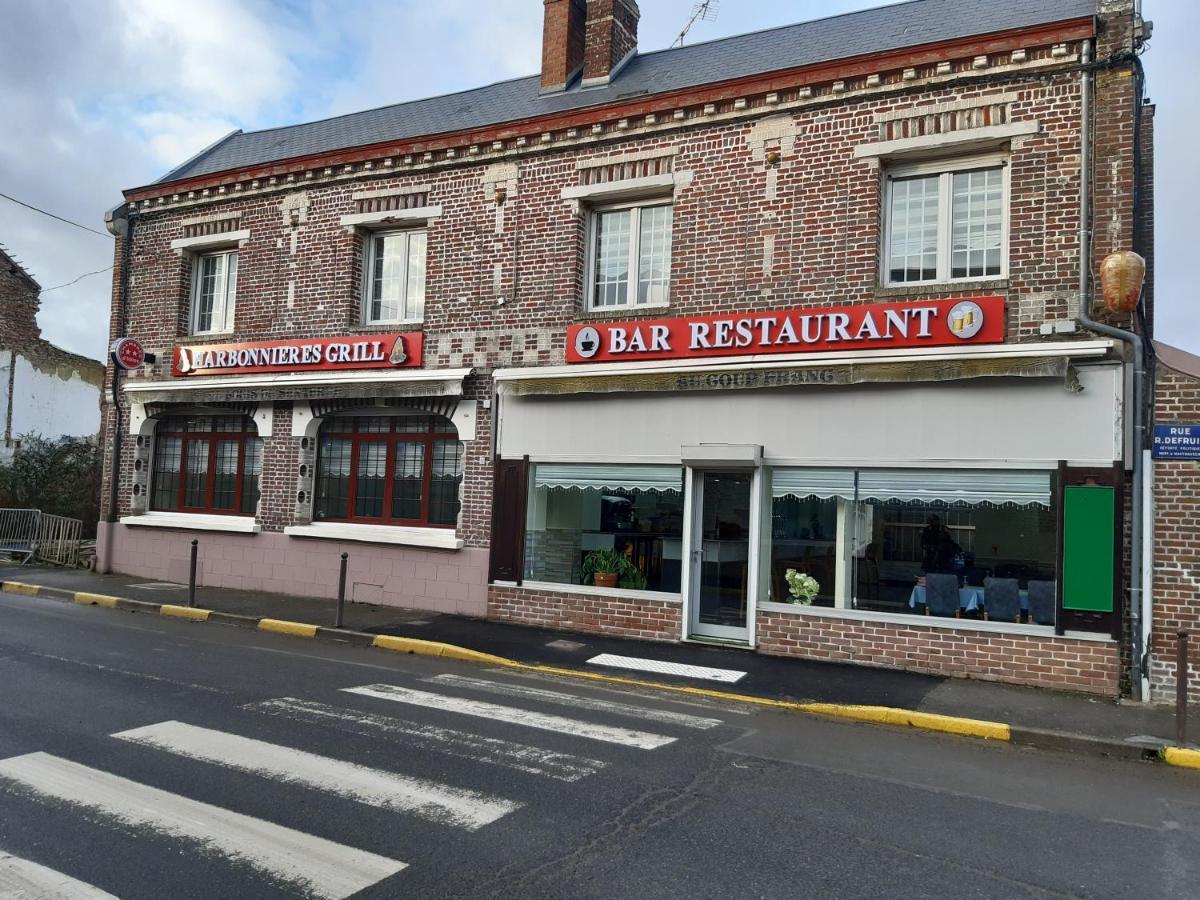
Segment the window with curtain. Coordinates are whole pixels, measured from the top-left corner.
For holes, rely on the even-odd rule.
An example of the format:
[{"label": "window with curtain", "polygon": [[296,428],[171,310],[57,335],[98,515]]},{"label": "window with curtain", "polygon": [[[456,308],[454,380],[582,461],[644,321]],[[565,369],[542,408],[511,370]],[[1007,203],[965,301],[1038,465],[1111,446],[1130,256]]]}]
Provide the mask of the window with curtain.
[{"label": "window with curtain", "polygon": [[233,331],[237,281],[238,253],[235,249],[198,255],[194,260],[193,281],[190,315],[190,333],[195,335],[228,333]]},{"label": "window with curtain", "polygon": [[637,574],[625,576],[617,586],[624,588],[679,593],[682,573],[683,493],[683,469],[678,466],[535,464],[529,478],[524,574],[527,580],[575,585],[582,583],[582,564],[588,553],[599,550],[614,551],[625,556]]},{"label": "window with curtain", "polygon": [[315,518],[320,521],[342,521],[413,526],[456,527],[461,506],[460,495],[464,469],[464,451],[453,422],[443,416],[424,414],[380,416],[340,416],[326,420],[320,427],[316,475]]},{"label": "window with curtain", "polygon": [[1031,622],[1029,591],[1052,594],[1057,572],[1057,525],[1052,472],[1045,470],[775,468],[771,474],[772,494],[766,593],[774,601],[791,602],[785,572],[791,568],[817,579],[821,589],[812,604],[925,615],[928,607],[926,576],[935,575],[957,590],[958,608],[950,613],[973,619],[989,616],[988,589],[998,610],[997,590],[1008,589],[1018,607],[1009,621]]},{"label": "window with curtain", "polygon": [[595,209],[589,218],[589,308],[596,309],[666,305],[668,301],[671,262],[672,205],[660,202]]},{"label": "window with curtain", "polygon": [[238,415],[183,415],[164,418],[157,426],[150,493],[151,509],[157,511],[180,511],[237,515],[255,515],[258,505],[262,464],[262,445],[252,419]]},{"label": "window with curtain", "polygon": [[805,468],[790,469],[776,468],[772,474],[770,553],[768,589],[770,598],[776,602],[791,602],[786,573],[790,568],[816,579],[820,592],[812,601],[814,605],[834,606],[839,501],[853,500],[855,481],[854,470]]},{"label": "window with curtain", "polygon": [[988,613],[987,592],[994,579],[1001,579],[1015,589],[1020,608],[1014,620],[1029,621],[1028,595],[1030,582],[1053,584],[1057,577],[1057,516],[1053,503],[1053,473],[1046,471],[1010,470],[878,470],[862,470],[858,476],[857,501],[850,529],[854,600],[858,608],[925,614],[928,603],[927,575],[955,576],[959,594],[958,616],[981,617]]},{"label": "window with curtain", "polygon": [[426,272],[427,232],[423,229],[370,233],[365,237],[363,305],[363,324],[405,322],[420,322],[423,318]]},{"label": "window with curtain", "polygon": [[884,281],[889,284],[901,284],[994,278],[1005,275],[1005,234],[1007,226],[1007,197],[1004,165],[963,162],[956,165],[947,164],[941,172],[927,165],[911,168],[896,167],[888,173],[886,206]]}]

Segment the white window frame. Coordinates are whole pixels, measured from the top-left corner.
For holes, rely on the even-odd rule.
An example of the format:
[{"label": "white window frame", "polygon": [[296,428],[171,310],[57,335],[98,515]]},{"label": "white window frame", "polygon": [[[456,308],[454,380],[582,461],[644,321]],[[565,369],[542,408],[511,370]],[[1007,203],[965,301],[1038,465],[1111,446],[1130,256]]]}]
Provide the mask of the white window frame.
[{"label": "white window frame", "polygon": [[[428,262],[429,230],[426,224],[416,227],[376,229],[366,230],[363,235],[362,274],[360,305],[360,320],[362,325],[384,325],[421,324],[424,320],[424,302],[420,316],[408,316],[408,276],[411,236],[418,233],[425,235],[426,245],[426,277],[428,273]],[[401,303],[401,315],[393,318],[375,318],[371,316],[373,273],[376,260],[376,239],[393,235],[405,235],[401,281],[405,289]],[[427,288],[427,284],[422,284],[423,289]]]},{"label": "white window frame", "polygon": [[[235,246],[196,253],[193,258],[193,269],[188,321],[190,335],[220,335],[233,333],[234,328],[238,271],[234,271],[231,278],[230,259],[237,260],[238,264],[234,269],[240,269],[239,248]],[[224,256],[223,267],[223,288],[219,304],[214,302],[211,321],[212,327],[205,329],[198,328],[199,306],[204,259]]]},{"label": "white window frame", "polygon": [[[655,197],[623,202],[590,206],[587,211],[586,230],[587,250],[585,272],[585,285],[586,307],[588,312],[624,311],[642,309],[659,309],[669,307],[671,291],[670,271],[673,257],[674,231],[674,198]],[[603,214],[631,210],[628,270],[630,282],[626,297],[633,298],[624,304],[614,305],[596,305],[597,230],[599,217]],[[637,298],[640,275],[640,239],[641,209],[664,206],[671,208],[671,240],[668,247],[667,262],[668,279],[666,297],[662,302],[639,304]]]},{"label": "white window frame", "polygon": [[[930,285],[1001,281],[1008,278],[1010,214],[1010,183],[1011,167],[1007,152],[889,165],[885,170],[885,181],[881,213],[884,221],[882,245],[880,255],[880,283],[886,287],[906,287]],[[953,174],[965,171],[999,167],[1002,171],[1000,273],[995,275],[951,278],[953,194]],[[939,175],[939,193],[936,278],[914,281],[891,281],[890,276],[892,233],[892,193],[894,182],[908,177]]]}]

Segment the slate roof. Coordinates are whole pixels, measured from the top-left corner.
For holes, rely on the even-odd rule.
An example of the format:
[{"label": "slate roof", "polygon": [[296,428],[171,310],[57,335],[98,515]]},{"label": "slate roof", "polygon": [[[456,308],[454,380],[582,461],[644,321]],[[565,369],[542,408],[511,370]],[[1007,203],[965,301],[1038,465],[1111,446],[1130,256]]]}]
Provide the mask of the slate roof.
[{"label": "slate roof", "polygon": [[903,3],[672,49],[639,54],[622,69],[610,85],[580,90],[578,83],[566,92],[540,96],[538,74],[471,90],[369,110],[315,122],[246,133],[236,131],[161,178],[158,183],[346,148],[487,126],[828,61],[1095,15],[1097,0],[913,0]]}]

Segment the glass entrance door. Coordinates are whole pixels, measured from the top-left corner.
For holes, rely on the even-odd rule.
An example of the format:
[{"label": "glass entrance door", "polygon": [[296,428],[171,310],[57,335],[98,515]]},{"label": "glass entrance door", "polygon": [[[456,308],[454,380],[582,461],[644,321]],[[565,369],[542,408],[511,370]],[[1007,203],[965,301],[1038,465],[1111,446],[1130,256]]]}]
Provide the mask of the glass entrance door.
[{"label": "glass entrance door", "polygon": [[690,631],[691,635],[712,637],[748,643],[748,603],[751,575],[751,537],[753,472],[696,471],[692,480],[693,490],[689,591]]}]

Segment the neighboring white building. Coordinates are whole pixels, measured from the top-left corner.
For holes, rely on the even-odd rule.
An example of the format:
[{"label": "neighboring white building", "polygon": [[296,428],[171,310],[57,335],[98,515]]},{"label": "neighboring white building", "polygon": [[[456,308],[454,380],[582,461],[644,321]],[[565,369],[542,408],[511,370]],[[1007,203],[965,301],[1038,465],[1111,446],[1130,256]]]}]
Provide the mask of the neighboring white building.
[{"label": "neighboring white building", "polygon": [[63,436],[95,436],[100,430],[101,405],[104,370],[102,363],[64,350],[42,339],[37,320],[41,285],[0,245],[0,411],[3,415],[3,434],[0,443],[0,460],[10,459],[23,434],[36,433],[51,439]]}]

